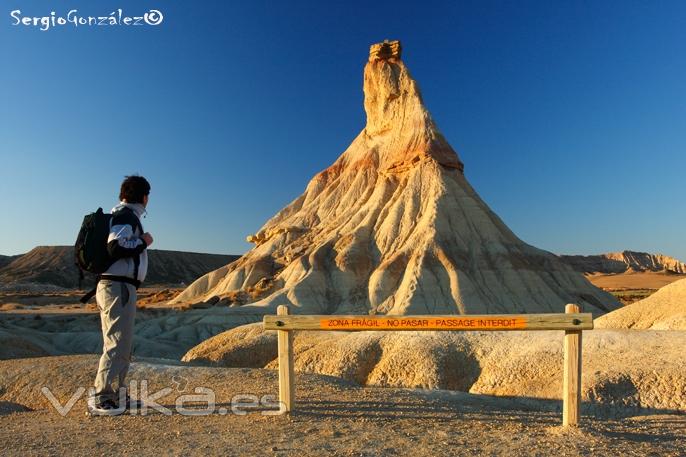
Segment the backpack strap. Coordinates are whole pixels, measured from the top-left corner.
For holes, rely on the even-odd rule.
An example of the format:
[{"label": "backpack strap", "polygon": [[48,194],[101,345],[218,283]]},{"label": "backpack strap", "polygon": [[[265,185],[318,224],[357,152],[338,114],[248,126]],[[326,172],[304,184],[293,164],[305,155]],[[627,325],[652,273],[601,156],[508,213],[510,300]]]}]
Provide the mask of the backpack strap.
[{"label": "backpack strap", "polygon": [[133,217],[135,221],[135,225],[133,228],[134,234],[137,228],[142,236],[143,232],[143,228],[139,218],[136,214],[131,208],[127,207],[124,207],[117,212],[126,212],[130,213]]},{"label": "backpack strap", "polygon": [[[124,207],[117,212],[128,212],[132,216],[135,221],[135,226],[134,224],[133,229],[134,235],[137,228],[141,236],[143,233],[143,228],[139,218],[136,214],[130,207]],[[134,271],[133,275],[135,280],[137,281],[139,271],[140,263],[140,254],[134,257],[133,256],[134,267]]]},{"label": "backpack strap", "polygon": [[133,258],[134,266],[134,271],[133,275],[135,280],[138,281],[138,277],[140,262],[140,254]]},{"label": "backpack strap", "polygon": [[95,286],[83,296],[78,300],[82,303],[85,304],[96,294],[97,290],[97,286],[98,282],[96,282]]},{"label": "backpack strap", "polygon": [[[138,276],[140,264],[140,254],[133,258],[134,266],[134,271],[133,275],[134,279],[138,284],[137,286],[135,283],[137,289],[141,283],[138,280]],[[127,207],[127,208],[133,215],[138,226],[133,228],[135,234],[136,228],[138,228],[141,237],[143,233],[143,228],[139,218],[131,209]]]}]

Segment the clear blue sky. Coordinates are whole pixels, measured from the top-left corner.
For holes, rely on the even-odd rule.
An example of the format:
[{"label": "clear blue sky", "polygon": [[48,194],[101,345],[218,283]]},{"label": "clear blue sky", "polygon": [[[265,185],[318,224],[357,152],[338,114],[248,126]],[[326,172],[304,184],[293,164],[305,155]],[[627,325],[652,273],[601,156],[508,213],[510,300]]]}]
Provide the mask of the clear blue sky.
[{"label": "clear blue sky", "polygon": [[[387,38],[403,40],[404,60],[419,83],[427,105],[445,136],[465,162],[467,177],[483,198],[524,241],[553,252],[586,254],[626,249],[662,252],[686,260],[686,1],[499,2],[483,1],[409,2],[113,1],[10,1],[3,2],[0,11],[0,191],[3,201],[0,254],[22,254],[36,245],[73,244],[82,216],[100,206],[112,208],[123,175],[140,172],[153,184],[148,217],[142,222],[156,238],[156,248],[241,254],[251,247],[244,240],[277,211],[301,193],[312,176],[335,160],[363,127],[362,72],[370,44]],[[64,15],[74,7],[83,15],[105,15],[120,7],[133,16],[156,7],[165,17],[157,27],[60,27],[43,32],[32,27],[14,26],[10,11],[21,8],[23,16]]]}]

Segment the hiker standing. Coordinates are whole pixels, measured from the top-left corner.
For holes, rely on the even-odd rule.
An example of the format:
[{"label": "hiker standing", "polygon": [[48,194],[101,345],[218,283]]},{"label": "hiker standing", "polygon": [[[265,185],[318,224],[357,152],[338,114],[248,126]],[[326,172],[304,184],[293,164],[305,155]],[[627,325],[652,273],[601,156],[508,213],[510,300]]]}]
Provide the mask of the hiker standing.
[{"label": "hiker standing", "polygon": [[123,412],[131,405],[128,395],[120,395],[114,388],[115,382],[121,392],[125,385],[125,379],[129,368],[133,342],[134,321],[136,310],[137,289],[145,278],[148,266],[147,248],[154,242],[152,236],[143,229],[140,220],[148,203],[150,184],[143,176],[127,176],[122,183],[119,197],[120,203],[112,209],[107,249],[112,264],[99,278],[96,291],[96,299],[100,314],[103,339],[103,350],[94,384],[95,389],[94,396],[89,399],[89,410],[92,414],[105,415],[115,415]]}]

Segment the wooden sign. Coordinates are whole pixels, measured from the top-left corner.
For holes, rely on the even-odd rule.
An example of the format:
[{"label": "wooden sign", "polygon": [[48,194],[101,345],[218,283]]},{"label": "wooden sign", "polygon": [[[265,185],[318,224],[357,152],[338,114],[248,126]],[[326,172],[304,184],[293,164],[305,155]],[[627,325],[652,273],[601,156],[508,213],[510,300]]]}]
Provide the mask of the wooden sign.
[{"label": "wooden sign", "polygon": [[526,329],[526,320],[521,318],[495,318],[445,317],[434,318],[392,317],[378,317],[372,318],[364,317],[351,319],[345,318],[334,318],[320,319],[320,328],[330,330],[381,330],[385,329],[392,330],[471,330],[496,329],[500,330],[509,329]]},{"label": "wooden sign", "polygon": [[578,305],[568,304],[564,314],[476,315],[435,315],[389,316],[351,315],[344,316],[328,315],[290,315],[286,305],[280,305],[277,310],[277,315],[264,315],[263,326],[264,330],[277,330],[279,375],[279,394],[282,413],[292,412],[295,406],[295,388],[293,342],[293,330],[363,331],[372,330],[380,331],[455,330],[459,331],[478,330],[500,331],[505,330],[565,330],[564,349],[563,406],[563,426],[574,426],[578,424],[580,416],[581,392],[581,342],[582,330],[593,330],[593,319],[591,313],[581,313]]},{"label": "wooden sign", "polygon": [[593,323],[591,313],[576,313],[574,314],[533,314],[511,315],[427,315],[405,316],[377,316],[355,315],[340,316],[330,315],[301,315],[276,316],[270,315],[264,316],[264,328],[268,330],[319,330],[342,331],[413,331],[453,330],[462,331],[474,330],[491,331],[520,330],[578,330],[593,329]]}]

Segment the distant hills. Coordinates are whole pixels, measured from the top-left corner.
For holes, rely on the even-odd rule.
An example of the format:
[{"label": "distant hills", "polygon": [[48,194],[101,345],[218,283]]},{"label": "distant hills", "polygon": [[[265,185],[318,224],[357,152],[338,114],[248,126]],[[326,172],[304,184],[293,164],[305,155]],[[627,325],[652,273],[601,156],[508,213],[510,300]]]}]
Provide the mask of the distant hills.
[{"label": "distant hills", "polygon": [[[35,284],[55,286],[66,288],[78,288],[78,270],[74,264],[73,254],[74,250],[73,246],[40,246],[23,255],[11,256],[0,256],[0,285],[6,288],[15,285]],[[151,249],[149,253],[149,269],[145,285],[172,285],[189,284],[199,277],[209,272],[232,262],[240,257],[236,255],[211,254]],[[83,288],[90,287],[93,281],[92,276],[84,281]]]},{"label": "distant hills", "polygon": [[[14,285],[24,285],[29,284],[55,286],[70,289],[78,287],[78,271],[73,263],[73,246],[40,246],[23,255],[5,256],[0,254],[0,286],[5,289]],[[205,274],[237,260],[241,256],[233,255],[211,254],[151,249],[149,253],[150,267],[145,285],[188,285]],[[593,274],[612,274],[646,272],[657,272],[686,274],[686,264],[674,258],[665,255],[631,251],[625,251],[586,256],[580,255],[563,255],[559,256],[563,261],[580,273]],[[85,280],[83,287],[89,287],[93,280],[91,276]]]},{"label": "distant hills", "polygon": [[638,252],[625,250],[621,252],[614,252],[602,254],[585,256],[581,255],[560,255],[562,259],[576,270],[583,273],[596,273],[611,274],[635,272],[662,272],[669,273],[686,274],[686,264],[672,257],[660,254],[653,254],[642,252]]},{"label": "distant hills", "polygon": [[0,269],[1,269],[10,263],[17,258],[21,256],[21,255],[10,256],[0,255]]}]

